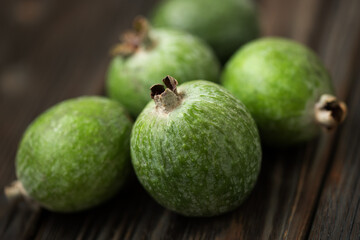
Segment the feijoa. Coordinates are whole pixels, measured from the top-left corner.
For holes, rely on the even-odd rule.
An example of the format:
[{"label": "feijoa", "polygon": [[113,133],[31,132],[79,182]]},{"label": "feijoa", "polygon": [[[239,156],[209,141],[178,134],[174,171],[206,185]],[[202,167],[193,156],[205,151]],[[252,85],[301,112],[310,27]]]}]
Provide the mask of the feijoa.
[{"label": "feijoa", "polygon": [[208,216],[217,215],[231,210],[240,205],[253,189],[259,173],[261,162],[261,150],[258,132],[254,121],[244,105],[221,86],[211,82],[200,80],[188,82],[176,87],[177,81],[169,76],[164,79],[166,89],[161,85],[155,85],[151,88],[153,101],[149,103],[139,116],[134,125],[131,138],[131,148],[132,162],[137,176],[143,186],[157,202],[169,209],[181,214],[191,216]]},{"label": "feijoa", "polygon": [[203,78],[212,81],[218,81],[220,72],[220,67],[217,59],[210,48],[201,40],[187,33],[175,30],[165,29],[151,28],[144,18],[137,18],[134,23],[134,31],[125,33],[122,40],[122,43],[114,48],[112,52],[116,55],[112,60],[108,72],[106,88],[110,98],[120,101],[128,110],[133,116],[137,116],[149,101],[149,96],[148,89],[160,79],[169,74],[179,78],[183,82],[195,79]]},{"label": "feijoa", "polygon": [[187,31],[205,40],[215,51],[220,60],[224,62],[243,44],[258,37],[259,33],[259,27],[255,5],[252,0],[163,0],[154,10],[151,22],[157,27],[169,27],[182,30]]},{"label": "feijoa", "polygon": [[241,48],[228,62],[222,76],[222,84],[246,105],[257,123],[262,138],[267,144],[283,146],[308,140],[318,134],[322,125],[327,129],[334,129],[346,116],[346,105],[334,98],[334,92],[329,73],[316,55],[309,48],[290,40],[279,38],[264,38],[250,43]]},{"label": "feijoa", "polygon": [[115,194],[123,184],[128,175],[130,168],[130,150],[129,143],[132,124],[122,106],[117,102],[101,97],[90,96],[67,100],[52,107],[33,121],[24,134],[18,149],[16,157],[16,172],[19,182],[14,186],[21,187],[20,191],[47,209],[59,212],[69,212],[82,210],[98,204],[106,200]]}]

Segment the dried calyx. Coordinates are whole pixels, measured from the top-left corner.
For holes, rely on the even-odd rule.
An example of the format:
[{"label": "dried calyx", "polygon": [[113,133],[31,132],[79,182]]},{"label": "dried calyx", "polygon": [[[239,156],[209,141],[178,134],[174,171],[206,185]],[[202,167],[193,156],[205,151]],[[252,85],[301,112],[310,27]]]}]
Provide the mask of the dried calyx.
[{"label": "dried calyx", "polygon": [[163,85],[159,84],[154,85],[150,88],[151,92],[151,98],[155,101],[156,107],[156,108],[165,113],[169,113],[170,112],[174,109],[180,104],[182,99],[182,95],[177,92],[177,85],[178,83],[176,79],[170,76],[166,76],[163,80],[163,82],[167,88],[165,89]]},{"label": "dried calyx", "polygon": [[126,32],[120,37],[121,43],[117,44],[111,51],[111,54],[115,56],[115,55],[119,55],[124,56],[124,57],[129,56],[136,52],[139,48],[149,49],[153,47],[154,43],[149,37],[149,24],[145,17],[138,16],[140,17],[136,17],[133,23],[133,30]]},{"label": "dried calyx", "polygon": [[329,130],[335,129],[341,122],[343,122],[346,117],[347,113],[347,108],[345,103],[341,101],[337,100],[337,98],[331,95],[325,94],[323,95],[322,95],[320,99],[315,105],[315,115],[316,121],[326,129]]}]

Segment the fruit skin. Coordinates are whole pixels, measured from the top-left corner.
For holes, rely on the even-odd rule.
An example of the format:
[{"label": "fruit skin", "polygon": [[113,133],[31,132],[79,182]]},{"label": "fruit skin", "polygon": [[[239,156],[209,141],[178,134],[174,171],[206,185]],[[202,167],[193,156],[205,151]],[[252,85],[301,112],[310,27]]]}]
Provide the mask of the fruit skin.
[{"label": "fruit skin", "polygon": [[259,128],[262,139],[265,143],[271,145],[284,146],[293,144],[308,140],[319,133],[320,127],[316,122],[314,118],[314,106],[322,94],[331,94],[334,92],[328,72],[315,54],[307,48],[296,42],[280,38],[266,38],[254,41],[242,47],[229,61],[225,67],[222,77],[222,82],[225,87],[244,103],[251,113],[255,120]]},{"label": "fruit skin", "polygon": [[132,124],[126,115],[124,109],[119,103],[100,97],[93,96],[68,100],[54,106],[34,120],[27,129],[21,141],[16,158],[16,172],[28,195],[49,210],[60,212],[70,212],[82,210],[98,204],[106,200],[116,193],[123,184],[130,170],[130,158],[129,143]]},{"label": "fruit skin", "polygon": [[254,121],[243,104],[222,87],[216,84],[206,81],[199,80],[185,83],[178,88],[178,92],[184,94],[181,104],[170,113],[165,114],[157,109],[153,100],[149,103],[139,116],[134,125],[131,138],[131,153],[133,166],[137,176],[144,187],[157,202],[169,209],[187,216],[208,216],[217,215],[231,210],[239,206],[254,187],[261,166],[261,148],[258,132]]},{"label": "fruit skin", "polygon": [[260,31],[255,6],[252,0],[168,0],[162,1],[154,11],[152,15],[152,23],[158,27],[169,27],[182,30],[187,31],[205,40],[215,51],[220,60],[224,62],[243,44],[258,37]]},{"label": "fruit skin", "polygon": [[141,48],[132,55],[127,57],[117,56],[112,59],[108,72],[106,84],[107,93],[111,99],[115,99],[122,103],[133,116],[137,116],[146,105],[150,99],[149,88],[165,76],[169,74],[179,79],[180,83],[199,78],[203,78],[212,81],[218,81],[220,73],[220,64],[210,48],[201,40],[186,33],[174,30],[166,29],[157,29],[153,28],[149,30],[149,37],[156,45],[149,49]]}]

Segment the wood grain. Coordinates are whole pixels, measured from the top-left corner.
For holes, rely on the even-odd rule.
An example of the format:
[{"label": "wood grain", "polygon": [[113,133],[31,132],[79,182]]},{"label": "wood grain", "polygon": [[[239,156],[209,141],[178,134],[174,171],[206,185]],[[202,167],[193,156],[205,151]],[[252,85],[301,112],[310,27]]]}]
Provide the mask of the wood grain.
[{"label": "wood grain", "polygon": [[[19,201],[10,203],[0,193],[0,239],[307,239],[360,239],[360,162],[359,144],[360,140],[359,116],[360,77],[359,73],[360,55],[360,23],[357,12],[360,7],[359,0],[303,0],[258,0],[263,35],[276,35],[293,38],[308,45],[317,52],[331,73],[338,95],[349,103],[350,110],[348,120],[336,133],[324,135],[303,145],[287,149],[264,149],[263,165],[256,187],[244,204],[233,212],[211,218],[187,218],[164,209],[151,199],[134,177],[124,190],[108,202],[88,211],[72,214],[57,214],[45,210],[35,211],[23,202]],[[117,41],[119,33],[130,27],[133,18],[140,13],[145,15],[156,2],[143,0],[74,1],[40,0],[5,0],[0,3],[0,101],[0,189],[15,179],[14,159],[18,142],[27,125],[39,114],[50,106],[64,99],[83,95],[102,94],[108,60],[108,50]]]},{"label": "wood grain", "polygon": [[316,212],[310,235],[311,239],[321,239],[325,238],[334,239],[360,239],[360,173],[360,150],[359,146],[360,136],[360,130],[359,126],[360,118],[360,113],[355,109],[359,109],[360,97],[360,74],[358,73],[355,79],[349,101],[350,112],[348,121],[344,124],[343,129],[337,141],[337,145],[336,150],[333,155],[333,162],[321,193],[321,197]]},{"label": "wood grain", "polygon": [[[343,125],[341,133],[337,141],[336,150],[332,153],[333,161],[321,192],[321,197],[315,215],[315,219],[312,226],[310,237],[320,239],[324,238],[343,239],[360,239],[360,187],[360,150],[359,146],[360,138],[360,130],[359,126],[360,120],[359,108],[360,98],[360,72],[355,68],[348,68],[350,72],[346,73],[352,81],[351,89],[348,94],[349,114],[347,122]],[[354,57],[350,64],[358,67],[360,63],[360,48],[358,44],[360,40],[360,22],[357,29],[352,31],[353,37],[346,42],[353,40],[353,52],[348,55],[353,55]],[[351,37],[347,34],[346,38]]]}]

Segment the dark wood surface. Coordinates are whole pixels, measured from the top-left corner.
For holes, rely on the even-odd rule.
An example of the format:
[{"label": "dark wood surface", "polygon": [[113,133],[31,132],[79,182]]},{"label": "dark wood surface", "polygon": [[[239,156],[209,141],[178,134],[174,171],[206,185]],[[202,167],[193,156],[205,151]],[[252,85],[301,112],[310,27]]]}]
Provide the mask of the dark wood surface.
[{"label": "dark wood surface", "polygon": [[[360,239],[360,14],[360,0],[258,0],[263,35],[277,35],[295,39],[307,45],[317,52],[331,73],[338,96],[346,101],[349,107],[348,119],[335,133],[321,136],[303,145],[287,149],[265,149],[261,174],[254,191],[244,204],[233,212],[214,218],[189,218],[180,216],[162,208],[150,198],[135,179],[112,200],[96,208],[76,214],[60,214],[42,210],[34,210],[22,201],[10,202],[0,192],[0,239],[299,239]],[[133,18],[139,14],[147,15],[156,0],[109,0],[105,1],[85,0],[64,1],[54,0],[1,0],[0,5],[0,189],[15,179],[14,159],[18,143],[25,128],[39,114],[49,107],[62,100],[82,95],[102,94],[105,74],[109,58],[108,52],[111,46],[117,42],[119,34],[130,26]]]}]

